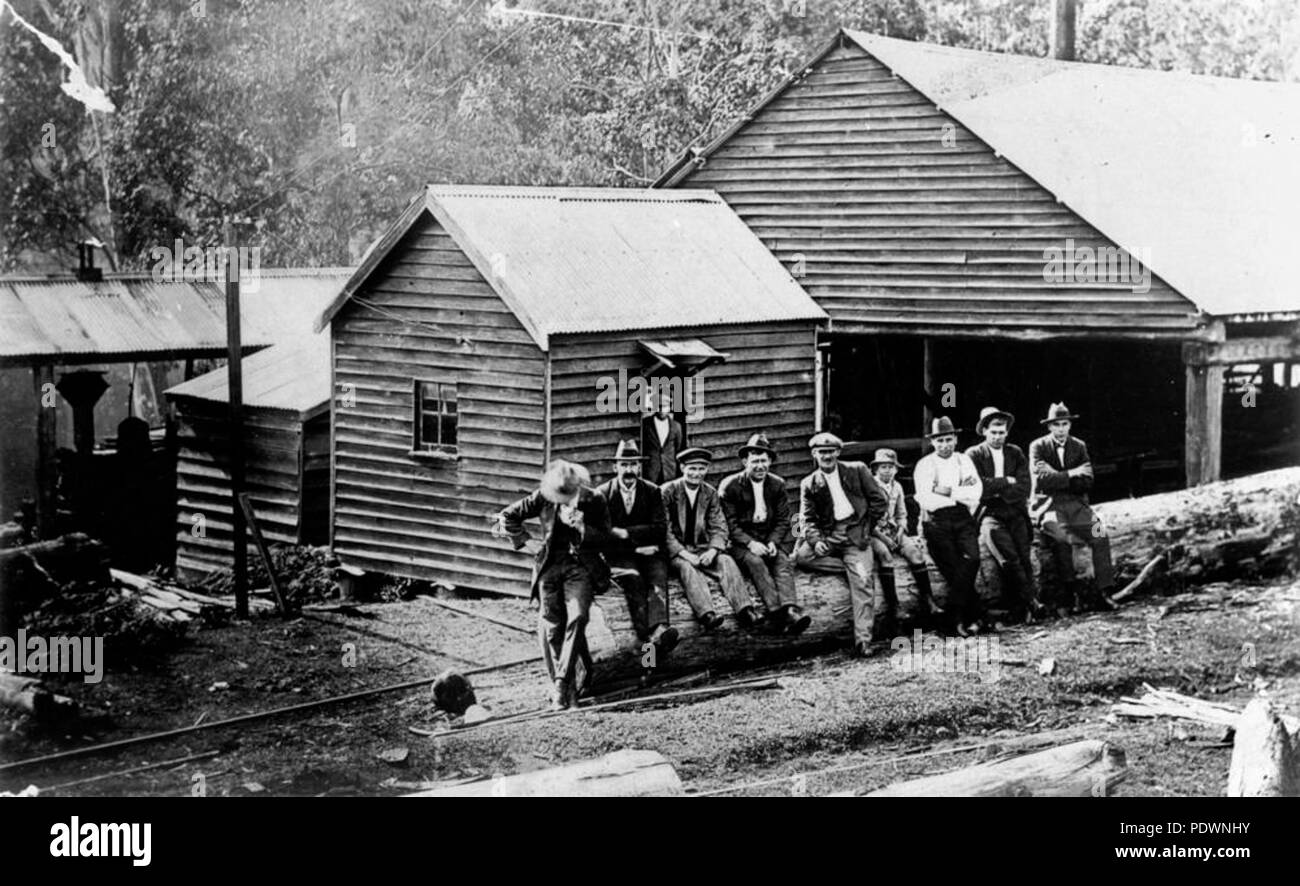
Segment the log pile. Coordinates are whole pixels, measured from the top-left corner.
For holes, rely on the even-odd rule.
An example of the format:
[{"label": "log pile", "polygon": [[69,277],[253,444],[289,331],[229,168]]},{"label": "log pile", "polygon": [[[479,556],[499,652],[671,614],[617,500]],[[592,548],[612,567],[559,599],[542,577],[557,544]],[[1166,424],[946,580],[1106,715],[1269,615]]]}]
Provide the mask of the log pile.
[{"label": "log pile", "polygon": [[[1300,468],[1290,468],[1184,490],[1098,505],[1096,509],[1108,526],[1119,589],[1126,586],[1157,558],[1161,558],[1132,593],[1183,588],[1219,580],[1294,571],[1300,547]],[[844,577],[796,572],[799,601],[813,621],[808,631],[796,638],[745,633],[737,626],[720,591],[713,589],[717,613],[728,616],[726,625],[713,635],[700,632],[676,582],[670,587],[670,618],[683,640],[667,661],[654,663],[667,674],[711,667],[745,667],[848,644],[852,634],[851,607]],[[613,588],[596,599],[587,633],[600,681],[644,672],[644,650],[635,635],[621,590]],[[914,582],[907,567],[894,570],[901,617],[906,621],[916,610]],[[987,605],[995,604],[1000,592],[996,565],[985,551],[977,586]],[[930,575],[935,597],[941,604],[946,601],[947,587],[931,562]],[[1080,549],[1078,562],[1086,560],[1086,549]]]}]

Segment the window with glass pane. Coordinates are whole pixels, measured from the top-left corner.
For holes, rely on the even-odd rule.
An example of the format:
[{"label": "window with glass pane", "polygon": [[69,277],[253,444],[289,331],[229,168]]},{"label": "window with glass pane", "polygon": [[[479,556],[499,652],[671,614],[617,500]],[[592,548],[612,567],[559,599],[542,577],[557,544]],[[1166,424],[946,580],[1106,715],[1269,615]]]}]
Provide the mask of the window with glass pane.
[{"label": "window with glass pane", "polygon": [[455,383],[416,381],[414,387],[415,411],[414,448],[418,450],[454,450],[457,444],[457,392]]}]

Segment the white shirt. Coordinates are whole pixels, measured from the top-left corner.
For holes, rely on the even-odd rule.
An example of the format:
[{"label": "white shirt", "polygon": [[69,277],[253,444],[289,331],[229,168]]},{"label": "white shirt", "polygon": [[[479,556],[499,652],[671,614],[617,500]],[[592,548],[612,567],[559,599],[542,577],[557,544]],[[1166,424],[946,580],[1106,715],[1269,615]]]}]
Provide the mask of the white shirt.
[{"label": "white shirt", "polygon": [[823,472],[834,503],[833,515],[835,520],[846,520],[852,517],[854,513],[854,508],[843,489],[837,467],[830,473]]},{"label": "white shirt", "polygon": [[635,503],[636,493],[636,486],[635,482],[631,487],[626,487],[620,482],[618,485],[621,493],[625,511],[629,515],[632,511]]},{"label": "white shirt", "polygon": [[1055,446],[1058,456],[1058,460],[1064,470],[1065,467],[1065,456],[1066,448],[1064,444]]},{"label": "white shirt", "polygon": [[691,487],[684,484],[684,488],[691,508],[695,507],[699,491],[701,487],[697,487],[693,489]]},{"label": "white shirt", "polygon": [[767,517],[766,506],[764,496],[764,481],[751,481],[755,502],[753,522],[758,523],[766,522]]},{"label": "white shirt", "polygon": [[[983,490],[976,468],[969,458],[961,453],[955,451],[949,458],[943,459],[933,452],[925,456],[918,462],[914,472],[915,490],[915,499],[927,516],[938,510],[960,504],[973,513],[978,506]],[[936,486],[945,486],[951,489],[951,494],[945,497],[934,492]],[[961,480],[973,477],[974,483],[962,486]]]},{"label": "white shirt", "polygon": [[1005,472],[1004,461],[1005,461],[1004,450],[999,448],[994,448],[990,446],[994,468],[994,477],[1001,477],[1005,476]]},{"label": "white shirt", "polygon": [[659,443],[662,446],[667,439],[670,431],[671,420],[668,418],[662,418],[656,415],[654,419],[655,426]]}]

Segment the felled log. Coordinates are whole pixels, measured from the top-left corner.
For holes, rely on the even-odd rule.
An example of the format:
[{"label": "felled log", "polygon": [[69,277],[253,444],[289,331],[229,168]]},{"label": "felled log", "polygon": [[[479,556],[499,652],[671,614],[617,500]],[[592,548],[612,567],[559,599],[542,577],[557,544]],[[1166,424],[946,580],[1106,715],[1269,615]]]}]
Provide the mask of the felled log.
[{"label": "felled log", "polygon": [[[1110,535],[1118,588],[1126,585],[1159,555],[1164,554],[1159,579],[1193,584],[1229,578],[1256,570],[1285,569],[1300,544],[1300,468],[1290,468],[1170,493],[1097,505]],[[746,633],[737,626],[725,598],[714,588],[715,612],[728,618],[724,627],[712,634],[701,633],[676,581],[670,584],[670,622],[681,634],[681,643],[666,660],[653,662],[656,668],[667,674],[705,668],[737,668],[767,663],[848,644],[852,637],[851,610],[846,580],[842,575],[821,575],[795,570],[799,602],[813,622],[799,638]],[[595,600],[587,633],[600,682],[644,673],[649,663],[643,645],[636,637],[621,590],[615,586]],[[977,588],[987,606],[997,607],[1000,596],[999,570],[991,555],[984,549]],[[906,621],[916,612],[915,584],[909,569],[901,564],[894,570],[901,617]],[[935,599],[943,606],[948,596],[947,585],[931,561],[929,572]],[[1078,573],[1086,576],[1091,568],[1089,549],[1079,546],[1075,553]],[[876,612],[884,608],[877,588]],[[1159,584],[1153,577],[1147,586]]]},{"label": "felled log", "polygon": [[1281,715],[1267,699],[1257,698],[1246,707],[1237,724],[1230,769],[1227,796],[1232,797],[1300,797],[1300,720]]},{"label": "felled log", "polygon": [[78,713],[78,706],[73,700],[50,691],[36,678],[0,671],[0,706],[27,714],[42,723],[64,723],[75,719]]},{"label": "felled log", "polygon": [[108,581],[109,552],[105,546],[82,534],[69,534],[53,540],[0,550],[0,635],[13,636],[23,615],[58,593],[61,587],[73,582],[104,583]]},{"label": "felled log", "polygon": [[410,794],[414,797],[626,797],[677,796],[682,794],[682,784],[672,765],[659,752],[627,749],[597,758],[560,767]]},{"label": "felled log", "polygon": [[893,784],[864,795],[870,797],[949,797],[1108,796],[1113,786],[1124,780],[1126,773],[1126,758],[1122,750],[1103,741],[1085,740],[1002,761],[979,764],[955,771]]}]

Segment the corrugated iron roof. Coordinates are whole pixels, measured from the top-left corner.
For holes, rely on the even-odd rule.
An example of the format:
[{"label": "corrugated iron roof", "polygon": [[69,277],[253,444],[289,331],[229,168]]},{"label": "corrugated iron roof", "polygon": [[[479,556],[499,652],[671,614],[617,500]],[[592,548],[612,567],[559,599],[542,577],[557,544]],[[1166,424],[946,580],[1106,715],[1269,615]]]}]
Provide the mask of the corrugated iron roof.
[{"label": "corrugated iron roof", "polygon": [[[678,192],[605,188],[549,188],[543,187],[429,186],[422,204],[447,230],[544,350],[552,334],[722,325],[730,323],[825,319],[826,315],[715,192],[700,190]],[[326,323],[423,212],[417,199],[366,260],[318,324]]]},{"label": "corrugated iron roof", "polygon": [[1300,85],[1212,77],[967,50],[845,31],[846,35],[1132,255],[1149,255],[1150,269],[1205,312],[1214,316],[1300,314],[1300,289],[1292,262],[1300,189]]},{"label": "corrugated iron roof", "polygon": [[[223,283],[196,281],[158,282],[143,274],[108,275],[102,282],[87,282],[69,278],[0,277],[0,363],[75,362],[111,362],[117,359],[146,359],[150,357],[220,355],[226,350],[226,331]],[[245,347],[264,346],[309,333],[315,316],[338,292],[352,270],[345,268],[315,269],[261,269],[259,287],[241,292],[242,342]]]},{"label": "corrugated iron roof", "polygon": [[[330,396],[330,337],[328,331],[273,345],[242,360],[243,403],[248,407],[294,411],[304,419],[324,407]],[[168,389],[165,393],[170,398],[189,398],[220,403],[228,402],[227,368],[222,367]]]}]

